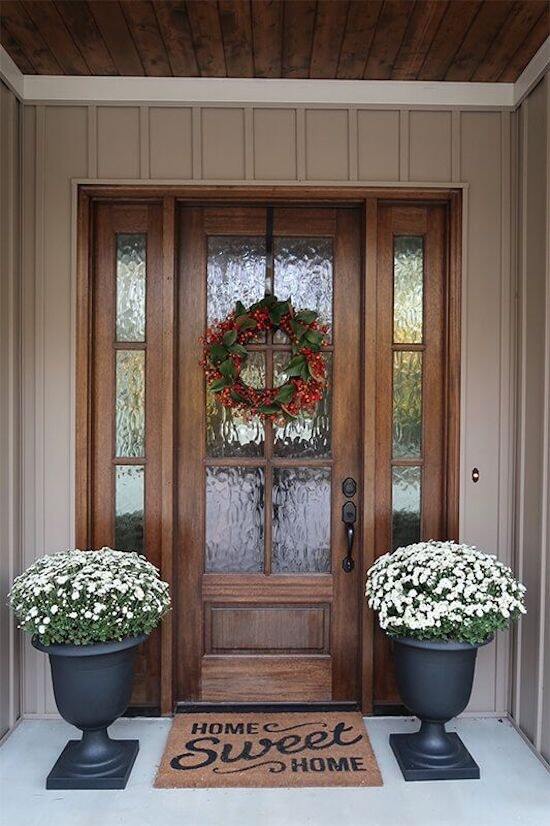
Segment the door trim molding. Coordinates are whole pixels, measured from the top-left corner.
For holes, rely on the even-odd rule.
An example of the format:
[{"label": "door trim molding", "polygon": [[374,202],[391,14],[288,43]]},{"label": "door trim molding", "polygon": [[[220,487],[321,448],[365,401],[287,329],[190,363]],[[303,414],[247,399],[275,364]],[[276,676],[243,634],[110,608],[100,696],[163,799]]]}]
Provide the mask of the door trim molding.
[{"label": "door trim molding", "polygon": [[[363,496],[362,509],[364,538],[361,568],[363,575],[374,559],[374,520],[366,517],[374,507],[374,439],[373,412],[367,403],[374,391],[374,330],[370,313],[374,312],[376,296],[376,212],[378,200],[398,202],[403,201],[444,202],[448,204],[446,388],[446,438],[445,521],[447,538],[458,539],[460,475],[460,427],[461,287],[463,274],[462,243],[463,184],[365,187],[352,182],[349,186],[199,185],[103,184],[73,181],[77,194],[76,282],[75,439],[75,538],[77,547],[90,548],[91,436],[90,398],[93,345],[91,338],[91,316],[93,301],[93,275],[91,263],[91,241],[93,237],[93,203],[97,200],[156,201],[162,203],[167,232],[163,232],[163,314],[168,320],[175,314],[175,255],[174,216],[176,201],[219,203],[266,201],[316,202],[342,206],[362,206],[364,218],[362,240],[363,311],[362,316],[363,334],[362,351],[363,403],[362,424]],[[172,583],[173,519],[168,518],[174,509],[174,450],[173,437],[174,393],[164,387],[162,402],[163,441],[162,448],[163,523],[161,541],[161,574]],[[373,615],[362,598],[361,649],[361,707],[364,714],[372,713],[373,704]],[[161,634],[161,713],[167,715],[174,711],[174,638],[171,614],[163,622]],[[163,343],[166,370],[175,360],[175,343],[171,335]],[[368,330],[372,341],[365,340]]]}]

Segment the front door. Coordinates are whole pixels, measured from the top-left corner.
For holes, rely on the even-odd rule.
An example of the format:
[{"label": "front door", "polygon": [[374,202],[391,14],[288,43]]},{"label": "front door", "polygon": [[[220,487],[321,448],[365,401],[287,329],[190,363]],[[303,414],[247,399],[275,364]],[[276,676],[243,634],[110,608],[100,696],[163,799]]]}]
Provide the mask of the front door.
[{"label": "front door", "polygon": [[[362,585],[360,505],[361,499],[361,214],[357,209],[250,206],[183,206],[179,214],[178,275],[179,283],[176,536],[174,554],[177,589],[176,692],[177,701],[249,702],[359,701],[360,610]],[[226,317],[240,300],[246,307],[269,293],[291,300],[295,309],[314,309],[329,328],[329,344],[324,348],[329,377],[327,392],[313,417],[278,426],[254,417],[248,420],[225,409],[207,388],[201,361],[201,338],[210,324]],[[278,331],[250,346],[246,378],[251,385],[270,387],[282,382],[290,349],[288,340]],[[342,567],[352,538],[342,518],[345,503],[357,514],[351,551],[355,564],[351,571]]]}]

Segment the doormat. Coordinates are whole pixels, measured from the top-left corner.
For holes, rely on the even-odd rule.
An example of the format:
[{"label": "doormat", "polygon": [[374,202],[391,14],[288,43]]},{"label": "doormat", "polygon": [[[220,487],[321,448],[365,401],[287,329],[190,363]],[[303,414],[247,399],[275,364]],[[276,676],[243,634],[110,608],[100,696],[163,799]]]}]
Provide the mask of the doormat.
[{"label": "doormat", "polygon": [[360,712],[305,712],[301,713],[236,713],[179,714],[174,718],[163,757],[155,781],[155,788],[271,787],[382,786],[382,779]]}]

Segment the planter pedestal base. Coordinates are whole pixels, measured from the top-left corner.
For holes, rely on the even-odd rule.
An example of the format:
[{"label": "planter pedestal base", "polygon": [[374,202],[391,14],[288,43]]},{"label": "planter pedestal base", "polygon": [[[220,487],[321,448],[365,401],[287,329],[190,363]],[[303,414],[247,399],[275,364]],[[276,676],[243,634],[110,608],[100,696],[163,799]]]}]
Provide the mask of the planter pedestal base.
[{"label": "planter pedestal base", "polygon": [[480,779],[479,767],[464,745],[457,733],[445,733],[443,726],[443,731],[438,733],[440,737],[433,737],[431,743],[427,741],[424,722],[420,732],[412,734],[391,734],[389,739],[390,745],[406,781]]},{"label": "planter pedestal base", "polygon": [[106,729],[93,731],[85,731],[81,740],[72,740],[68,742],[47,778],[46,788],[52,790],[101,789],[125,789],[139,749],[139,740],[113,740],[109,738]]}]

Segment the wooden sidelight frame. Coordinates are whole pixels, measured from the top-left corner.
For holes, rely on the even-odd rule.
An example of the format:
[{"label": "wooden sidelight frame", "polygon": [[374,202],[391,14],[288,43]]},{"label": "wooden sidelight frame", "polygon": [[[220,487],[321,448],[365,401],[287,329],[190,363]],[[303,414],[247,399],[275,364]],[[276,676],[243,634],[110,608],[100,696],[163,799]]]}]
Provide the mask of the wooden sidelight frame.
[{"label": "wooden sidelight frame", "polygon": [[[380,204],[446,204],[446,288],[444,300],[445,336],[442,368],[445,378],[443,397],[445,426],[442,533],[449,538],[458,539],[460,398],[462,193],[460,189],[279,186],[200,186],[110,185],[81,185],[78,190],[76,324],[76,433],[75,532],[77,547],[90,547],[92,540],[92,372],[94,343],[92,333],[93,279],[91,241],[94,233],[92,206],[99,201],[160,203],[162,210],[162,271],[158,310],[162,319],[161,347],[163,378],[160,395],[160,468],[161,512],[159,530],[162,577],[172,584],[174,566],[173,553],[177,471],[175,464],[175,391],[173,379],[177,356],[176,334],[177,324],[175,215],[178,201],[225,204],[264,202],[296,205],[329,204],[361,207],[363,212],[362,255],[363,266],[362,331],[362,500],[359,507],[363,540],[357,563],[362,576],[376,556],[376,506],[384,494],[376,483],[376,405],[372,403],[376,396],[377,284],[378,209]],[[361,708],[367,714],[373,711],[374,619],[363,599],[361,630]],[[160,660],[160,712],[169,715],[174,709],[174,640],[172,615],[168,616],[161,627]]]}]

